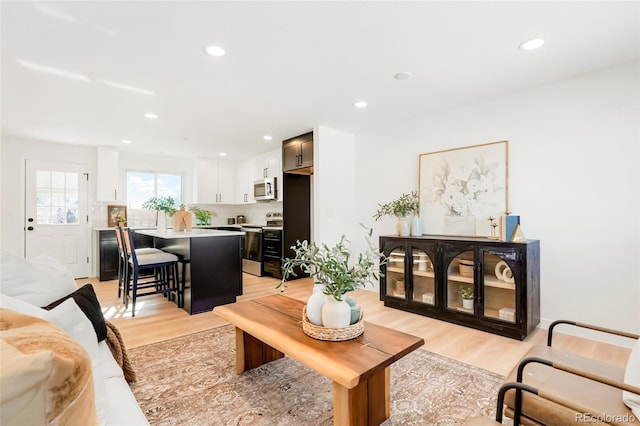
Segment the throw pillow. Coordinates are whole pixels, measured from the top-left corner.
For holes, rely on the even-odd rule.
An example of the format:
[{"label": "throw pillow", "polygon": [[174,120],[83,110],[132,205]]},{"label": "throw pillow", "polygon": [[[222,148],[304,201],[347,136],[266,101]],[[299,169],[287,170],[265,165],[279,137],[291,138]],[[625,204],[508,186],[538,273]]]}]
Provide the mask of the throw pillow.
[{"label": "throw pillow", "polygon": [[95,400],[95,407],[100,426],[106,424],[108,417],[108,404],[106,386],[104,382],[104,373],[102,365],[103,356],[101,355],[93,326],[86,316],[80,309],[72,297],[68,299],[56,307],[49,311],[36,307],[18,299],[0,293],[0,307],[45,320],[51,322],[64,330],[83,347],[90,357],[93,377]]},{"label": "throw pillow", "polygon": [[105,320],[98,300],[92,285],[90,284],[86,284],[75,291],[43,307],[46,310],[50,310],[57,306],[69,298],[73,298],[81,310],[92,323],[98,342],[104,340],[107,336],[107,329]]},{"label": "throw pillow", "polygon": [[64,266],[60,262],[53,258],[45,256],[40,256],[29,261],[11,254],[5,250],[0,250],[0,292],[27,302],[36,306],[44,306],[76,290],[77,286],[75,282]]},{"label": "throw pillow", "polygon": [[[635,344],[629,357],[625,372],[624,381],[625,383],[636,387],[640,387],[640,338]],[[625,391],[623,393],[623,401],[632,411],[634,415],[637,419],[640,419],[640,395]]]},{"label": "throw pillow", "polygon": [[40,319],[4,309],[0,309],[0,389],[0,425],[31,425],[70,424],[77,423],[77,419],[81,419],[85,425],[97,425],[91,370],[91,362],[86,351],[66,333],[58,327]]}]

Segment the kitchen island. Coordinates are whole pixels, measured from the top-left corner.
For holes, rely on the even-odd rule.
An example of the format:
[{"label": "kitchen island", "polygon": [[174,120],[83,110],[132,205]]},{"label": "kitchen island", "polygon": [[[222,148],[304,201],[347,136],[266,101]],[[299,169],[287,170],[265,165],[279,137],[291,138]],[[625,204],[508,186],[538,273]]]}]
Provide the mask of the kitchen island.
[{"label": "kitchen island", "polygon": [[184,309],[190,314],[195,314],[210,311],[216,306],[235,302],[237,296],[242,294],[242,274],[241,241],[244,232],[203,229],[195,229],[191,231],[183,232],[148,230],[137,230],[136,233],[153,237],[155,247],[176,255],[185,266],[181,270],[180,279],[185,278],[186,286],[184,293]]}]

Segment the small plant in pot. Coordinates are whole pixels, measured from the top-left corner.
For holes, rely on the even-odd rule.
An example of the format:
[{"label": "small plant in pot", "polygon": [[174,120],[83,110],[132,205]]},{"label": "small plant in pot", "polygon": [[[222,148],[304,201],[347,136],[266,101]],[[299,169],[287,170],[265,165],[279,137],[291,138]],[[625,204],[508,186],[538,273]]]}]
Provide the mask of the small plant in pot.
[{"label": "small plant in pot", "polygon": [[408,236],[410,233],[410,227],[407,221],[407,216],[412,215],[418,216],[419,212],[419,198],[417,192],[414,191],[409,194],[403,194],[398,198],[387,203],[378,205],[378,209],[373,217],[377,221],[386,216],[394,216],[398,218],[397,231],[398,235],[403,236]]},{"label": "small plant in pot", "polygon": [[217,217],[217,213],[215,211],[203,209],[196,205],[189,207],[189,211],[193,212],[196,219],[197,225],[211,225],[211,217]]},{"label": "small plant in pot", "polygon": [[468,309],[473,309],[474,290],[472,286],[462,286],[458,291],[458,292],[462,298],[463,306],[463,308]]},{"label": "small plant in pot", "polygon": [[305,240],[291,247],[296,255],[292,258],[286,258],[283,267],[283,278],[277,288],[286,289],[286,279],[292,276],[296,276],[295,269],[299,266],[303,272],[309,274],[314,280],[314,292],[307,304],[307,315],[311,323],[328,327],[347,327],[350,323],[351,309],[344,296],[348,292],[364,287],[372,280],[379,280],[380,276],[379,264],[386,262],[386,257],[371,242],[372,229],[369,229],[366,239],[369,247],[365,252],[358,254],[357,260],[352,261],[351,245],[344,234],[336,245],[331,247],[325,244],[318,246]]},{"label": "small plant in pot", "polygon": [[127,218],[119,214],[115,217],[115,222],[121,227],[126,226],[127,222]]}]

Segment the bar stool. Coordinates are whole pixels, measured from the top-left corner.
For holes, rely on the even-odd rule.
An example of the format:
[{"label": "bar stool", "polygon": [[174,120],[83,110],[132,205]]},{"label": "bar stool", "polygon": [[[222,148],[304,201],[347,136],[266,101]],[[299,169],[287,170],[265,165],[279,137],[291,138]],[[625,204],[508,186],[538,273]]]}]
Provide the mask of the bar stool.
[{"label": "bar stool", "polygon": [[[128,272],[125,277],[124,290],[124,298],[125,310],[128,306],[129,299],[132,299],[132,317],[135,317],[135,308],[137,297],[158,294],[162,294],[170,299],[175,294],[177,300],[179,290],[178,279],[177,256],[163,251],[155,253],[140,254],[136,253],[132,234],[128,228],[123,228],[122,233],[124,244],[128,258],[127,265]],[[147,277],[142,276],[140,274],[150,270],[155,271],[155,274]]]},{"label": "bar stool", "polygon": [[[127,265],[128,267],[128,257],[124,243],[123,236],[122,227],[114,227],[115,232],[119,257],[118,262],[118,298],[122,297],[124,286],[125,278],[128,274]],[[140,255],[156,253],[161,253],[161,250],[154,248],[142,248],[138,249],[135,249],[136,254]]]}]

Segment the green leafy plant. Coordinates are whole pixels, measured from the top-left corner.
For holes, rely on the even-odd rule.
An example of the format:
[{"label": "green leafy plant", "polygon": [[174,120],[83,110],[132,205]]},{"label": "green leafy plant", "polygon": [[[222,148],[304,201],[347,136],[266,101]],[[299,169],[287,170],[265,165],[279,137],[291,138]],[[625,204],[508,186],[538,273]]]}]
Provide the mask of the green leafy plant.
[{"label": "green leafy plant", "polygon": [[380,220],[383,216],[394,216],[400,218],[413,214],[417,215],[419,212],[419,198],[417,192],[414,191],[409,194],[403,194],[398,198],[385,204],[378,204],[379,208],[373,216],[376,221]]},{"label": "green leafy plant", "polygon": [[474,297],[474,292],[473,287],[469,286],[462,286],[458,291],[458,292],[463,299],[473,299]]},{"label": "green leafy plant", "polygon": [[119,214],[115,217],[115,223],[121,224],[120,223],[126,224],[127,222],[127,218]]},{"label": "green leafy plant", "polygon": [[177,211],[175,207],[175,201],[173,197],[169,196],[165,196],[163,197],[152,197],[148,200],[143,203],[142,206],[145,209],[160,211],[163,211],[167,213],[171,216]]},{"label": "green leafy plant", "polygon": [[196,219],[199,224],[204,224],[209,223],[211,217],[217,217],[217,212],[199,208],[197,205],[196,205],[189,207],[189,211],[193,212]]},{"label": "green leafy plant", "polygon": [[303,272],[310,274],[316,284],[323,285],[323,294],[332,295],[336,300],[341,301],[345,293],[365,286],[371,280],[380,280],[380,270],[377,261],[381,264],[385,263],[387,259],[379,249],[374,247],[371,241],[372,229],[369,229],[366,238],[369,247],[366,252],[359,254],[356,263],[350,262],[351,256],[350,243],[343,234],[338,243],[332,247],[323,244],[319,247],[314,243],[310,243],[306,240],[302,242],[297,241],[296,245],[291,247],[295,253],[294,258],[286,258],[283,267],[283,278],[281,282],[276,288],[281,288],[283,292],[286,287],[286,279],[291,276],[297,276],[295,268],[300,267]]}]

